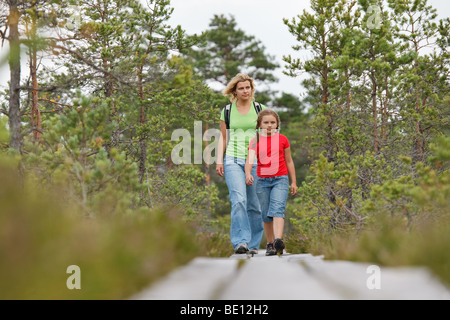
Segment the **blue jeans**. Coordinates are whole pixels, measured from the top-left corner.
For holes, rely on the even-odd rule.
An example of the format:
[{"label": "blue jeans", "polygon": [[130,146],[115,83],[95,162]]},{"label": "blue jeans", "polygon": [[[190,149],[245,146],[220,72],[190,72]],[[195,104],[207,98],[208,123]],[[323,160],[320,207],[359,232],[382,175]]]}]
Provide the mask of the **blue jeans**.
[{"label": "blue jeans", "polygon": [[256,180],[256,192],[260,202],[263,220],[265,222],[269,222],[273,221],[273,217],[278,217],[285,218],[284,211],[285,213],[286,202],[289,192],[289,180],[287,175],[282,176],[278,176],[265,178],[259,177]]},{"label": "blue jeans", "polygon": [[[245,159],[237,158],[230,156],[226,156],[224,160],[224,165],[225,179],[228,187],[231,205],[231,221],[230,234],[231,242],[234,248],[245,243],[249,249],[257,249],[259,248],[264,230],[262,220],[261,209],[256,192],[256,185],[250,186],[246,185],[245,180]],[[256,178],[256,162],[252,169],[252,175]]]}]

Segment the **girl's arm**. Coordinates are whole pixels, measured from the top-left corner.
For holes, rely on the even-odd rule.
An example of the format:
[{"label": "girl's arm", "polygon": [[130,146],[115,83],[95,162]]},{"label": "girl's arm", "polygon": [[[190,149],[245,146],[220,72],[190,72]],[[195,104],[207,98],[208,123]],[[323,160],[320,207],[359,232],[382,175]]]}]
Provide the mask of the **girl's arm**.
[{"label": "girl's arm", "polygon": [[246,184],[249,185],[253,185],[254,179],[254,178],[251,174],[251,172],[255,158],[256,152],[255,150],[249,149],[248,152],[247,160],[246,161],[245,168]]},{"label": "girl's arm", "polygon": [[295,195],[297,192],[296,177],[295,172],[295,168],[293,160],[291,154],[290,147],[284,149],[284,154],[289,176],[291,181],[291,195]]},{"label": "girl's arm", "polygon": [[227,132],[226,125],[224,121],[220,121],[221,125],[221,135],[219,139],[218,148],[218,152],[216,164],[216,171],[218,175],[223,177],[224,173],[224,168],[223,161],[226,148],[227,134]]}]

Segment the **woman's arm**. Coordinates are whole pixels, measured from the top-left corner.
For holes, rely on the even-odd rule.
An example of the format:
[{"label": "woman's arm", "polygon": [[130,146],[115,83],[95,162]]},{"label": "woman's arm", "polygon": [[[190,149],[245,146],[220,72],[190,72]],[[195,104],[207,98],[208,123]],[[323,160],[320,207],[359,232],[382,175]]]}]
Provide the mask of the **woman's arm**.
[{"label": "woman's arm", "polygon": [[284,154],[289,176],[291,181],[291,195],[295,195],[297,192],[297,186],[296,181],[295,168],[293,160],[291,154],[290,147],[285,149],[284,150]]},{"label": "woman's arm", "polygon": [[225,122],[221,120],[220,122],[221,126],[221,135],[219,141],[218,148],[218,152],[216,166],[216,171],[218,175],[223,177],[224,173],[224,167],[223,165],[224,161],[224,156],[226,148],[227,138],[227,131]]}]

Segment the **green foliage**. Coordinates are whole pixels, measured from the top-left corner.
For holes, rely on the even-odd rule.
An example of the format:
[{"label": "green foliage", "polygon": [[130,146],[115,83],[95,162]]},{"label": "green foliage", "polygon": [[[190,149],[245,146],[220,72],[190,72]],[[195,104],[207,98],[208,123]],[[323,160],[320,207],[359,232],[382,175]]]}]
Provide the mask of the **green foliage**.
[{"label": "green foliage", "polygon": [[[215,211],[215,206],[218,201],[217,189],[215,185],[208,186],[204,184],[206,177],[205,173],[201,171],[198,167],[192,166],[179,166],[174,169],[169,171],[165,174],[160,176],[159,179],[152,179],[150,182],[150,198],[158,204],[163,205],[168,203],[181,209],[186,213],[189,219],[193,219],[200,222],[204,215],[214,215]],[[158,177],[155,171],[151,176],[155,178]]]},{"label": "green foliage", "polygon": [[[441,209],[423,208],[424,203],[432,201],[427,194],[422,192],[423,185],[442,185],[446,173],[430,168],[427,158],[432,152],[432,140],[443,135],[448,121],[448,112],[443,103],[448,95],[448,56],[445,51],[436,50],[432,53],[422,53],[422,48],[432,43],[426,40],[439,35],[437,24],[432,22],[436,17],[432,8],[426,5],[425,1],[408,2],[396,1],[358,1],[359,9],[353,1],[311,1],[311,12],[306,11],[292,20],[285,19],[285,23],[298,42],[294,50],[309,49],[313,55],[311,59],[303,61],[292,56],[285,56],[287,74],[294,75],[305,71],[312,77],[304,82],[310,94],[312,118],[310,124],[310,153],[313,159],[309,174],[300,189],[295,211],[305,232],[328,234],[353,231],[357,233],[370,226],[372,215],[386,213],[406,217],[410,224],[423,215],[421,211],[426,211],[428,215]],[[374,4],[381,6],[378,26],[371,25],[369,7]],[[421,37],[403,30],[420,30]],[[448,25],[441,21],[441,30],[445,30]],[[409,13],[418,18],[414,20],[408,18]]]},{"label": "green foliage", "polygon": [[[8,166],[0,165],[0,188],[0,233],[2,240],[0,244],[0,281],[5,288],[0,294],[2,299],[123,299],[130,297],[153,281],[170,271],[174,267],[187,262],[203,250],[196,238],[195,231],[174,210],[151,210],[142,208],[123,215],[113,217],[102,215],[102,209],[98,208],[94,219],[85,218],[77,207],[66,201],[65,190],[47,185],[45,192],[37,187],[34,181],[27,180],[22,183],[17,171]],[[80,266],[81,278],[81,289],[69,290],[65,285],[70,274],[65,272],[70,265]]]},{"label": "green foliage", "polygon": [[9,134],[6,128],[6,124],[8,119],[5,117],[1,117],[0,115],[0,152],[4,151],[7,148],[9,140]]},{"label": "green foliage", "polygon": [[[447,149],[450,138],[442,136],[436,139],[436,143],[431,146],[435,153],[430,159],[438,166],[431,164],[427,165],[420,162],[415,165],[415,177],[410,174],[401,176],[394,179],[385,179],[382,183],[373,186],[370,199],[366,200],[365,207],[368,211],[376,210],[378,214],[388,213],[392,216],[401,215],[399,216],[407,220],[409,226],[418,221],[436,220],[449,215],[448,211],[450,195],[450,182],[449,159]],[[411,158],[404,158],[407,164],[411,163]]]},{"label": "green foliage", "polygon": [[[351,1],[311,1],[311,12],[305,11],[299,17],[284,22],[298,42],[295,50],[309,49],[313,58],[304,61],[293,56],[285,57],[287,74],[294,76],[306,71],[311,77],[303,82],[308,90],[312,117],[309,126],[307,149],[312,161],[305,179],[299,189],[299,197],[287,208],[292,230],[285,240],[290,252],[309,252],[323,255],[327,258],[361,261],[386,265],[414,265],[427,266],[446,282],[450,283],[449,273],[450,259],[448,244],[450,193],[448,121],[449,117],[448,49],[444,44],[450,25],[447,20],[436,21],[435,11],[423,1],[358,1],[359,9]],[[370,25],[369,5],[381,6],[378,28]]]},{"label": "green foliage", "polygon": [[[225,184],[207,164],[175,165],[170,157],[176,143],[171,136],[177,128],[190,133],[192,146],[197,142],[195,122],[202,124],[202,133],[208,128],[219,128],[218,112],[228,101],[206,85],[214,80],[225,84],[238,72],[246,72],[266,84],[276,81],[272,73],[276,66],[260,41],[240,30],[232,16],[215,15],[206,34],[188,36],[180,26],[172,27],[167,23],[172,12],[169,0],[130,1],[118,0],[103,2],[96,0],[79,1],[34,1],[25,5],[19,24],[29,24],[32,32],[18,36],[30,51],[50,55],[54,64],[38,70],[38,104],[31,100],[31,94],[22,94],[22,106],[16,105],[18,130],[10,132],[6,117],[0,117],[0,233],[5,240],[0,245],[0,282],[13,289],[3,295],[7,298],[124,298],[174,266],[198,254],[218,256],[229,255],[229,206]],[[296,96],[284,94],[274,99],[271,91],[257,91],[257,101],[278,108],[282,121],[282,131],[291,142],[298,181],[301,185],[297,197],[287,203],[287,242],[289,252],[313,252],[331,258],[362,260],[385,264],[427,264],[440,275],[448,278],[448,253],[449,161],[449,104],[450,100],[448,39],[450,20],[436,21],[436,12],[423,0],[408,1],[398,0],[375,1],[311,0],[311,9],[284,23],[297,42],[294,51],[309,50],[308,59],[285,55],[286,73],[293,77],[306,72],[310,77],[302,82],[309,94],[301,101]],[[65,268],[72,264],[80,264],[86,286],[79,292],[61,289],[66,280]],[[380,6],[379,25],[372,25],[374,15],[369,10],[371,4]],[[41,111],[42,127],[36,125],[36,110]],[[70,25],[75,10],[80,24]],[[0,109],[8,116],[9,109],[5,101]],[[3,100],[8,101],[9,92],[5,91]]]},{"label": "green foliage", "polygon": [[137,175],[137,167],[118,150],[114,148],[107,151],[103,145],[111,134],[111,126],[107,121],[109,113],[107,104],[96,98],[89,98],[79,95],[74,101],[74,107],[65,114],[56,115],[47,119],[44,123],[46,130],[42,136],[42,143],[38,145],[28,145],[33,152],[28,154],[24,159],[25,168],[33,171],[35,178],[38,182],[52,182],[60,184],[62,189],[67,189],[73,201],[82,207],[87,215],[92,216],[94,212],[100,212],[104,215],[112,215],[125,213],[137,203],[137,193],[146,185],[140,185]]}]

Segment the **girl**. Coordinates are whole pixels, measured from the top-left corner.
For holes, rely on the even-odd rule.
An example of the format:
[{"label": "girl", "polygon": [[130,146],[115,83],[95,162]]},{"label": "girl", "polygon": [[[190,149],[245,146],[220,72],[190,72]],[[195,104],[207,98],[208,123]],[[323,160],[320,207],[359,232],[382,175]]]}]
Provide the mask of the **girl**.
[{"label": "girl", "polygon": [[284,226],[284,214],[287,198],[289,191],[289,183],[288,174],[291,181],[291,195],[295,195],[297,192],[295,169],[291,155],[289,142],[287,138],[278,132],[280,125],[280,119],[277,113],[270,109],[266,108],[259,113],[256,126],[257,132],[256,137],[250,142],[249,151],[245,167],[247,185],[253,185],[254,179],[253,175],[251,171],[256,155],[257,157],[257,169],[256,192],[260,202],[263,217],[264,227],[267,239],[266,255],[282,254],[285,247],[284,243],[282,239]]},{"label": "girl", "polygon": [[[258,199],[255,186],[246,185],[245,176],[245,160],[247,156],[249,142],[255,135],[255,128],[257,117],[257,109],[253,100],[255,88],[253,79],[246,74],[237,74],[229,83],[223,93],[230,98],[231,104],[229,119],[230,129],[227,130],[224,108],[221,115],[221,137],[219,141],[216,171],[220,176],[224,176],[228,187],[231,205],[231,216],[230,237],[235,252],[239,254],[246,253],[258,253],[264,230],[260,205]],[[256,172],[256,165],[248,170]],[[265,107],[261,105],[262,110]]]}]

